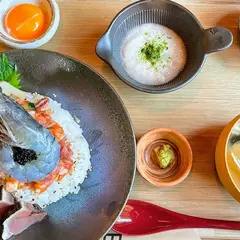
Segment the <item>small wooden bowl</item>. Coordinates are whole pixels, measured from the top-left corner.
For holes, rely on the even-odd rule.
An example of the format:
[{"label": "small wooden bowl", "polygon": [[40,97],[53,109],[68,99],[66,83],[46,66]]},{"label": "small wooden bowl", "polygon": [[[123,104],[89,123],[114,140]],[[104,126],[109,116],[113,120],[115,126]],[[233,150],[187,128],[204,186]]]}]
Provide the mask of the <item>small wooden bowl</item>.
[{"label": "small wooden bowl", "polygon": [[[174,130],[158,128],[151,130],[142,136],[137,145],[137,155],[138,157],[137,168],[140,174],[149,182],[159,187],[164,187],[176,185],[185,179],[189,173],[191,169],[192,165],[192,153],[190,145],[184,136]],[[166,169],[161,169],[156,163],[152,157],[152,150],[164,144],[169,144],[175,152],[175,159]]]}]

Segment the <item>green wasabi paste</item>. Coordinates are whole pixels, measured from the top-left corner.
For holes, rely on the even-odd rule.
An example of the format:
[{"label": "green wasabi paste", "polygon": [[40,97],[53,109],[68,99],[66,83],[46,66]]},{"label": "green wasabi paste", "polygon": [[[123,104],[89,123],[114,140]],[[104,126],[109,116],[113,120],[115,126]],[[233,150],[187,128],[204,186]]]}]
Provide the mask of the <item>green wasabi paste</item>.
[{"label": "green wasabi paste", "polygon": [[154,150],[157,158],[158,163],[160,167],[161,168],[165,169],[166,168],[175,160],[175,156],[174,151],[170,145],[166,144],[164,144],[161,148]]}]

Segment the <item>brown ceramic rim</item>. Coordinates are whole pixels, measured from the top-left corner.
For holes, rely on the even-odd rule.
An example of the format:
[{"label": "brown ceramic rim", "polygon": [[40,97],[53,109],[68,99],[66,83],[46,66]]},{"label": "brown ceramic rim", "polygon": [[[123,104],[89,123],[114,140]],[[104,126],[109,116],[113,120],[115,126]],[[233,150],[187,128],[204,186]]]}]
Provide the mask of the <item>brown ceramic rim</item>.
[{"label": "brown ceramic rim", "polygon": [[137,159],[137,169],[143,178],[152,184],[159,187],[165,187],[172,186],[176,185],[184,180],[188,175],[189,174],[192,167],[192,156],[192,152],[191,147],[188,141],[183,135],[176,131],[171,129],[163,128],[153,128],[145,133],[140,139],[137,144],[137,152],[143,140],[148,136],[155,132],[165,132],[172,133],[182,140],[186,145],[189,152],[189,155],[191,158],[190,158],[188,167],[187,167],[182,175],[177,179],[173,181],[166,183],[156,184],[156,182],[154,181],[152,181],[152,179],[147,177],[144,170],[141,170],[143,169],[139,167],[139,159]]}]

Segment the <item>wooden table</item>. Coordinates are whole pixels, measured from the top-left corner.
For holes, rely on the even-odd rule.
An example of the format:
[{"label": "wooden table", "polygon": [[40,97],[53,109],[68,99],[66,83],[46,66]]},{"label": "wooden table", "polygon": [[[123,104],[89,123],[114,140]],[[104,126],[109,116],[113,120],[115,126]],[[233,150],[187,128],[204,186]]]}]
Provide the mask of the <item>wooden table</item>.
[{"label": "wooden table", "polygon": [[[226,27],[234,33],[234,42],[231,48],[226,51],[209,55],[202,71],[193,82],[182,89],[169,94],[159,95],[151,95],[136,91],[123,83],[115,76],[111,69],[95,55],[95,46],[98,39],[103,33],[116,13],[130,2],[125,0],[59,0],[59,5],[61,9],[61,24],[57,33],[51,41],[42,48],[70,55],[88,64],[104,76],[120,94],[131,116],[137,137],[141,136],[146,131],[155,127],[166,127],[176,129],[187,137],[192,147],[194,162],[191,174],[184,182],[175,187],[163,189],[151,186],[137,174],[131,197],[148,201],[176,211],[203,217],[236,220],[240,220],[240,205],[228,194],[219,181],[214,164],[214,153],[217,140],[224,126],[239,113],[240,99],[240,51],[237,36],[238,16],[240,16],[240,1],[236,0],[177,0],[192,11],[199,19],[205,28],[220,25]],[[240,235],[228,232],[216,231],[214,235],[218,239],[222,238],[230,239],[230,234],[240,239]],[[0,51],[8,50],[6,46],[0,44]]]}]

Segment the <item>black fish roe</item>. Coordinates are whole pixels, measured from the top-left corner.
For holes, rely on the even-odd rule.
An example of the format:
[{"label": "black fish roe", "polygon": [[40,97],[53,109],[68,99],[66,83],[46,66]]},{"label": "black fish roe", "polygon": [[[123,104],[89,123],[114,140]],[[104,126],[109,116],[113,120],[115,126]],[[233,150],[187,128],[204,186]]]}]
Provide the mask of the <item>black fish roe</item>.
[{"label": "black fish roe", "polygon": [[35,151],[28,149],[23,149],[18,147],[14,147],[12,148],[13,152],[13,157],[14,161],[20,164],[20,165],[24,165],[28,162],[30,162],[34,160],[37,160],[37,155]]}]

